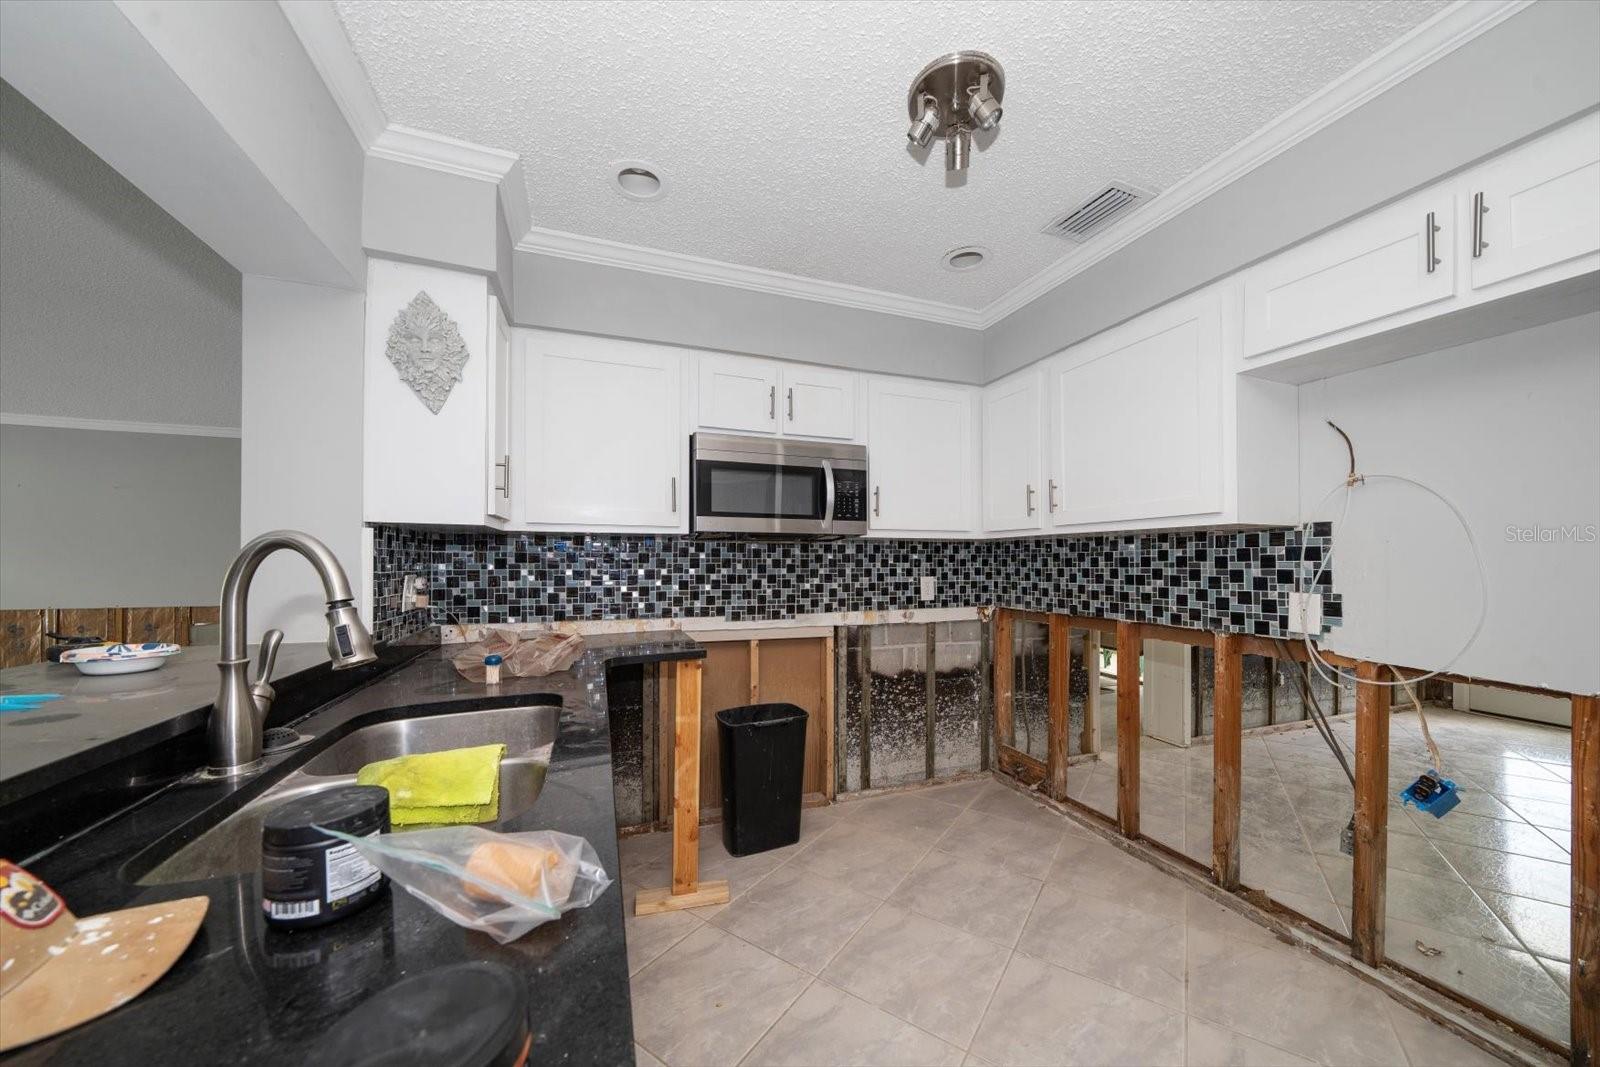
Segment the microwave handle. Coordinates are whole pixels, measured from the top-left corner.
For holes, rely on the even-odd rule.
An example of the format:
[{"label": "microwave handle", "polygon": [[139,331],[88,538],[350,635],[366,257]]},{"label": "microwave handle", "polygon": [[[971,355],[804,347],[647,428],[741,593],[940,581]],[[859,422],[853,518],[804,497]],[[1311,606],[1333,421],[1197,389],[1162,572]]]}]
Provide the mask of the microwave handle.
[{"label": "microwave handle", "polygon": [[825,482],[825,513],[823,517],[823,524],[831,533],[835,509],[835,474],[831,461],[824,460],[822,464]]}]

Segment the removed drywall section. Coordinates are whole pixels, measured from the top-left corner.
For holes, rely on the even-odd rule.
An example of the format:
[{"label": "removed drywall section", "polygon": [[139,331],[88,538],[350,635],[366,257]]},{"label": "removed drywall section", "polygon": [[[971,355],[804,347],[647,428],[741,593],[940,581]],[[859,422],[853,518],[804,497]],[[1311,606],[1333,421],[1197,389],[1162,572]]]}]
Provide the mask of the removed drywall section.
[{"label": "removed drywall section", "polygon": [[518,250],[513,257],[516,325],[572,331],[757,355],[881,373],[969,383],[982,380],[982,334],[975,330],[902,316]]},{"label": "removed drywall section", "polygon": [[[1600,104],[1594,57],[1600,50],[1600,4],[1535,2],[1173,218],[999,321],[985,332],[984,382],[992,381],[1447,174]],[[1439,116],[1461,116],[1461,121],[1439,122]]]},{"label": "removed drywall section", "polygon": [[[1488,615],[1481,634],[1452,669],[1459,673],[1503,682],[1585,693],[1600,689],[1600,520],[1600,316],[1593,313],[1337,377],[1300,387],[1301,518],[1338,519],[1341,502],[1322,498],[1341,484],[1347,471],[1346,447],[1325,420],[1337,422],[1353,438],[1358,472],[1394,474],[1417,480],[1447,498],[1466,518],[1488,574]],[[1353,492],[1348,520],[1335,530],[1337,585],[1343,597],[1344,624],[1321,643],[1347,656],[1428,668],[1443,668],[1468,638],[1479,611],[1479,583],[1468,542],[1447,506],[1412,486],[1371,479]]]},{"label": "removed drywall section", "polygon": [[221,578],[239,545],[239,440],[226,437],[113,432],[44,426],[0,425],[0,609],[110,605],[175,606],[215,604]]}]

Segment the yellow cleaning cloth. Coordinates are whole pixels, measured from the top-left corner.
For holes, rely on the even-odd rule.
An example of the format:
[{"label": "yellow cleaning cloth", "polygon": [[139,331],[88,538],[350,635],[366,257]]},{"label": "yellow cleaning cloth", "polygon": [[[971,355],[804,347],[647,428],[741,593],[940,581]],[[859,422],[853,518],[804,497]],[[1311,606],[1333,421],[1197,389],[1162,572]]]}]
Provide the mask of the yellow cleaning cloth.
[{"label": "yellow cleaning cloth", "polygon": [[503,743],[428,753],[408,755],[370,763],[357,772],[357,784],[385,786],[390,795],[390,820],[392,825],[485,823],[498,818],[500,762],[507,749]]}]

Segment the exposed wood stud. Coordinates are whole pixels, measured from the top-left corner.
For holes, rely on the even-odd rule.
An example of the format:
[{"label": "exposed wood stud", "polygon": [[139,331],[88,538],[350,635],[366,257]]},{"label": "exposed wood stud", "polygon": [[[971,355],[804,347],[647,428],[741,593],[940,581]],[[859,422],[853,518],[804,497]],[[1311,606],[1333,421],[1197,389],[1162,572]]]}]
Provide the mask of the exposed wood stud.
[{"label": "exposed wood stud", "polygon": [[1368,966],[1377,966],[1384,958],[1384,934],[1386,879],[1390,690],[1384,685],[1370,684],[1380,680],[1381,665],[1364,661],[1357,664],[1355,800],[1355,830],[1353,872],[1352,954]]},{"label": "exposed wood stud", "polygon": [[937,715],[936,624],[928,623],[925,627],[925,777],[930,780],[936,776],[936,721]]},{"label": "exposed wood stud", "polygon": [[1600,694],[1572,697],[1572,802],[1571,1017],[1572,1064],[1590,1067],[1600,1064]]},{"label": "exposed wood stud", "polygon": [[1139,804],[1141,725],[1140,666],[1142,647],[1141,625],[1120,621],[1116,627],[1117,647],[1117,710],[1118,794],[1117,819],[1119,828],[1126,837],[1139,836]]},{"label": "exposed wood stud", "polygon": [[[979,725],[980,770],[989,771],[991,766],[990,751],[991,733],[993,726],[991,687],[979,684]],[[989,625],[980,625],[980,679],[984,677],[992,677],[992,637]]]},{"label": "exposed wood stud", "polygon": [[674,669],[675,705],[674,812],[672,875],[672,894],[677,895],[695,892],[698,884],[698,858],[700,798],[701,692],[703,663],[699,660],[676,661]]},{"label": "exposed wood stud", "polygon": [[994,733],[997,746],[1014,746],[1013,702],[1015,659],[1013,640],[1013,615],[1008,609],[996,609],[993,625],[993,703]]},{"label": "exposed wood stud", "polygon": [[760,640],[752,639],[749,643],[749,693],[748,704],[757,704],[761,702],[760,690]]},{"label": "exposed wood stud", "polygon": [[1219,633],[1215,646],[1213,743],[1214,771],[1213,821],[1213,875],[1218,885],[1231,890],[1238,887],[1240,872],[1240,817],[1242,738],[1242,657],[1238,652],[1239,643],[1235,635]]},{"label": "exposed wood stud", "polygon": [[1084,701],[1084,720],[1081,747],[1082,753],[1098,753],[1101,747],[1101,740],[1099,716],[1101,641],[1100,631],[1091,629],[1084,631],[1082,645],[1083,664],[1087,677],[1087,689]]},{"label": "exposed wood stud", "polygon": [[1050,796],[1060,802],[1067,798],[1067,768],[1069,720],[1071,633],[1065,616],[1051,615],[1049,624],[1048,667],[1048,701],[1049,713],[1047,750],[1048,786]]},{"label": "exposed wood stud", "polygon": [[864,626],[858,631],[859,639],[857,644],[860,685],[860,753],[859,757],[860,773],[860,789],[865,790],[871,788],[871,736],[870,732],[872,707],[871,634]]},{"label": "exposed wood stud", "polygon": [[[833,691],[835,704],[832,725],[834,761],[832,791],[829,795],[834,796],[849,790],[846,779],[847,761],[844,757],[845,747],[846,712],[848,704],[849,658],[854,627],[841,627],[835,629],[836,636],[832,644],[835,679]],[[844,707],[839,706],[839,700],[844,700]]]},{"label": "exposed wood stud", "polygon": [[822,777],[825,797],[831,802],[835,796],[836,731],[835,726],[836,712],[835,689],[836,670],[835,639],[831,633],[824,640],[821,712],[823,720],[821,724],[824,748]]},{"label": "exposed wood stud", "polygon": [[1277,720],[1276,715],[1276,702],[1277,660],[1267,656],[1264,661],[1267,682],[1266,689],[1267,725],[1275,725]]}]

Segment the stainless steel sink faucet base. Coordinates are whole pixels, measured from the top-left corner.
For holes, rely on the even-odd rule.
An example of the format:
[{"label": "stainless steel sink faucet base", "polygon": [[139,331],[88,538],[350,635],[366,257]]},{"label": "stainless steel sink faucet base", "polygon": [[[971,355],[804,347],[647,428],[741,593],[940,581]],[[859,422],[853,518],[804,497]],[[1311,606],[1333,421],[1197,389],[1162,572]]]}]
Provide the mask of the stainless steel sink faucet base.
[{"label": "stainless steel sink faucet base", "polygon": [[254,771],[261,761],[264,725],[273,697],[270,676],[282,633],[270,630],[263,641],[263,662],[254,685],[247,680],[249,661],[246,637],[247,600],[250,583],[261,562],[278,549],[292,549],[308,559],[322,581],[327,606],[328,650],[334,670],[358,666],[376,660],[372,640],[353,605],[354,595],[342,566],[324,543],[309,535],[288,529],[265,533],[244,545],[225,576],[220,605],[220,688],[208,724],[208,773],[213,776],[236,776]]}]

